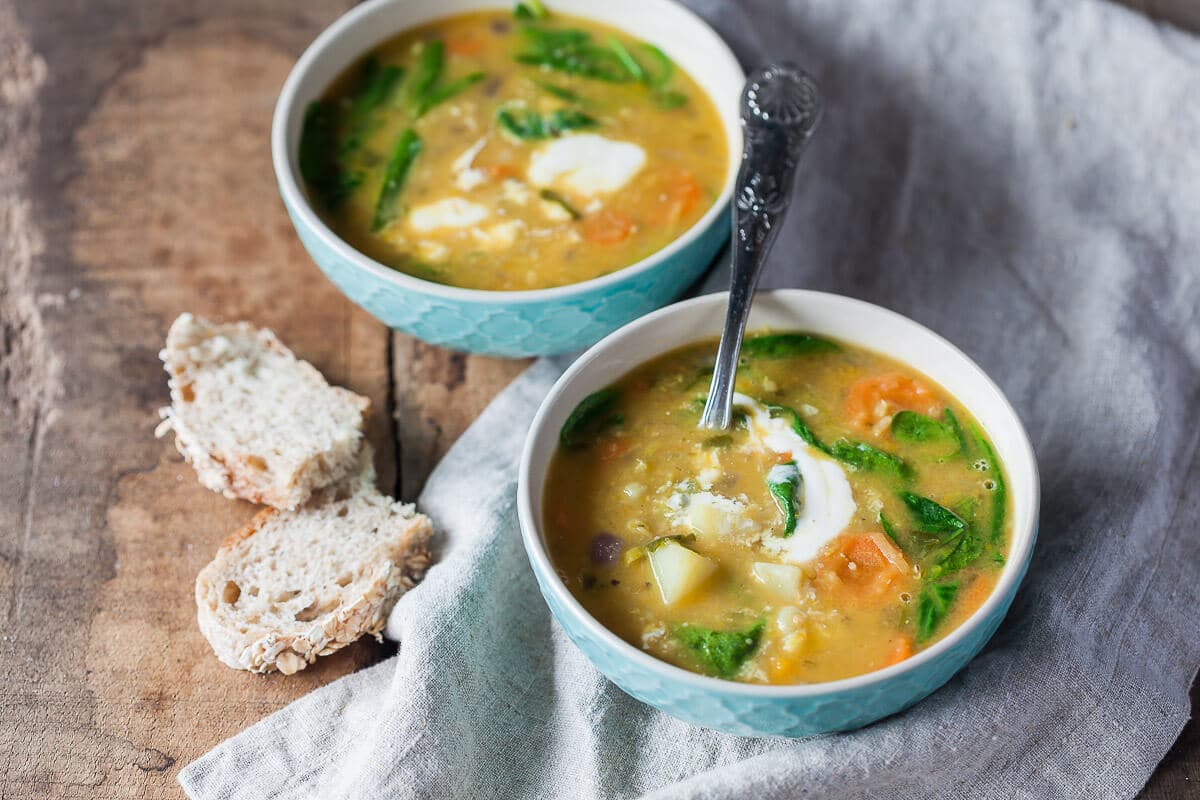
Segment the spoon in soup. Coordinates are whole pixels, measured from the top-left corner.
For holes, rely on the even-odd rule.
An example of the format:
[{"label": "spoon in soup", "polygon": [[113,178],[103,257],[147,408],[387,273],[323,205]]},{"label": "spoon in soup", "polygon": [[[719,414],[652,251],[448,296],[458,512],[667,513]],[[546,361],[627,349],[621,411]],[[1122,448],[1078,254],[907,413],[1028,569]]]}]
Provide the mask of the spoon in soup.
[{"label": "spoon in soup", "polygon": [[732,212],[733,244],[729,302],[710,389],[699,426],[712,429],[727,429],[730,424],[738,358],[754,292],[767,257],[790,202],[794,175],[800,154],[820,119],[823,104],[819,89],[811,77],[794,65],[785,62],[760,69],[747,80],[741,99],[740,121],[743,131],[743,156],[736,182]]}]

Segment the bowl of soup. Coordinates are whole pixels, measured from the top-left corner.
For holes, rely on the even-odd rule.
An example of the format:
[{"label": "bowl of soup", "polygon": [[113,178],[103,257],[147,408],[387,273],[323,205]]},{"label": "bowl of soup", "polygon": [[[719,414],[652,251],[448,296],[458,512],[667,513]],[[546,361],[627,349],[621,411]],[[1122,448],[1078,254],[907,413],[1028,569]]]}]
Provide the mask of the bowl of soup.
[{"label": "bowl of soup", "polygon": [[624,0],[596,5],[580,0],[500,4],[492,0],[371,0],[351,10],[320,35],[298,60],[280,93],[272,129],[273,162],[284,203],[302,242],[314,261],[347,296],[389,326],[451,348],[503,356],[525,356],[581,349],[620,326],[675,299],[703,273],[728,236],[727,212],[741,144],[736,108],[744,75],[727,45],[697,16],[672,0]]},{"label": "bowl of soup", "polygon": [[739,735],[796,737],[856,728],[907,708],[944,684],[985,645],[1009,608],[1033,551],[1040,489],[1033,452],[1019,418],[998,388],[967,356],[930,330],[898,314],[865,302],[818,292],[783,290],[758,294],[740,353],[732,427],[721,432],[699,428],[727,300],[725,292],[678,303],[629,324],[587,351],[552,388],[532,424],[520,465],[518,504],[523,540],[544,598],[567,634],[598,668],[626,692],[685,721]]}]

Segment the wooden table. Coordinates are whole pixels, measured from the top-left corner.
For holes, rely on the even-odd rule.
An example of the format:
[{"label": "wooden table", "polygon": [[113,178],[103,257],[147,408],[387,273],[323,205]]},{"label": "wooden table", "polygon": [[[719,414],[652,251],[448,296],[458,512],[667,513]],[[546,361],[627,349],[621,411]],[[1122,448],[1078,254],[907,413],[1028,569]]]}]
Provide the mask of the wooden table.
[{"label": "wooden table", "polygon": [[[311,690],[388,655],[390,647],[363,641],[293,677],[260,677],[229,670],[217,662],[195,626],[192,580],[223,538],[255,513],[250,504],[230,502],[200,487],[169,441],[151,435],[168,392],[157,354],[170,321],[182,310],[265,325],[334,381],[372,398],[370,436],[380,453],[381,478],[404,498],[414,498],[430,468],[481,409],[525,364],[451,353],[390,332],[341,296],[306,257],[284,213],[270,168],[268,134],[275,96],[295,57],[315,34],[350,4],[342,0],[214,0],[203,6],[183,0],[78,3],[0,0],[0,620],[0,798],[179,798],[176,771],[215,744]],[[1156,774],[1144,797],[1200,796],[1188,781],[1200,771],[1200,730],[1193,724]],[[1194,5],[1176,3],[1177,19],[1200,26]],[[1151,11],[1170,14],[1171,2],[1147,0]]]}]

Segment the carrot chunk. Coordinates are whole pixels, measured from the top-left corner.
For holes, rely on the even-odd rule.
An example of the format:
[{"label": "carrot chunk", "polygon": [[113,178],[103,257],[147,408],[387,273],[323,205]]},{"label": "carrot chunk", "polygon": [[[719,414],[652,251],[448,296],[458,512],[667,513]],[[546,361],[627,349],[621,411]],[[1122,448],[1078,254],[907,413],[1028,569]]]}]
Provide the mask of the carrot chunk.
[{"label": "carrot chunk", "polygon": [[900,410],[911,410],[930,416],[940,415],[943,406],[929,387],[923,383],[898,373],[889,373],[863,378],[851,385],[845,404],[846,414],[854,424],[864,428],[870,428]]},{"label": "carrot chunk", "polygon": [[891,666],[901,662],[911,657],[914,653],[914,647],[912,638],[908,636],[903,636],[896,640],[893,646],[881,668]]},{"label": "carrot chunk", "polygon": [[606,208],[586,217],[582,223],[582,235],[588,241],[600,244],[617,244],[626,240],[633,233],[634,227],[633,220],[626,215],[618,211]]}]

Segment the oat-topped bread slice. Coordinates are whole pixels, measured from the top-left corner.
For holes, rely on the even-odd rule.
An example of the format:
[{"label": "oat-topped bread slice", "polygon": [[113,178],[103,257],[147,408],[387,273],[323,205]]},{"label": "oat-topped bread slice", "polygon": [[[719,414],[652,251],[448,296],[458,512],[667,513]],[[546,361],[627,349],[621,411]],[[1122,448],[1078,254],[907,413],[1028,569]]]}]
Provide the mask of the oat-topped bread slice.
[{"label": "oat-topped bread slice", "polygon": [[[261,673],[277,670],[289,675],[366,634],[379,635],[396,600],[420,579],[429,563],[427,546],[432,528],[427,517],[379,493],[374,486],[374,471],[368,466],[360,478],[331,498],[315,498],[312,503],[294,511],[266,509],[221,546],[213,561],[202,570],[195,583],[199,626],[220,660],[229,666]],[[370,447],[363,454],[369,465]]]},{"label": "oat-topped bread slice", "polygon": [[296,357],[269,331],[246,323],[214,324],[185,312],[171,325],[161,357],[168,372],[172,406],[162,412],[164,420],[160,433],[173,428],[178,449],[194,467],[201,484],[230,498],[240,498],[281,508],[296,508],[316,490],[335,483],[353,471],[362,441],[363,419],[370,401],[343,388],[330,386],[315,368]]}]

